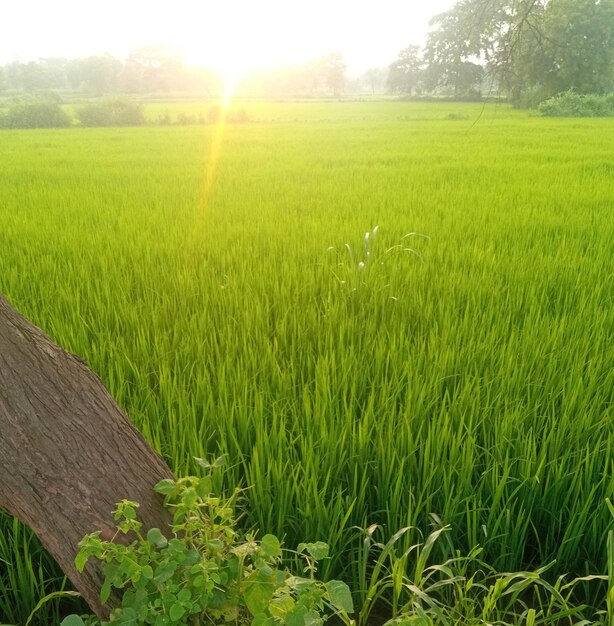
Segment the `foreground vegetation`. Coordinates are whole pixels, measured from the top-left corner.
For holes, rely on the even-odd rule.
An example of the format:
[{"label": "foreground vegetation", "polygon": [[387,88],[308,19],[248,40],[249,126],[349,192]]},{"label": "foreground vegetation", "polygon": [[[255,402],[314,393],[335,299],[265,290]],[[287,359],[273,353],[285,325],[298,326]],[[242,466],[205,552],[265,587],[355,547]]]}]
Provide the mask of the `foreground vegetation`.
[{"label": "foreground vegetation", "polygon": [[[138,517],[138,503],[127,500],[118,503],[114,515],[118,528],[112,541],[103,541],[98,530],[82,539],[75,562],[81,572],[90,558],[102,561],[104,576],[100,597],[105,603],[114,589],[126,590],[107,622],[90,615],[69,615],[60,626],[138,625],[151,624],[157,626],[219,624],[266,626],[322,626],[331,616],[346,626],[366,626],[390,617],[384,626],[419,625],[451,626],[458,624],[481,626],[516,624],[547,624],[576,623],[584,626],[611,625],[614,615],[614,530],[608,535],[609,576],[596,576],[567,581],[561,576],[552,586],[543,579],[544,568],[536,572],[496,573],[481,561],[478,547],[465,556],[453,551],[443,564],[432,564],[429,556],[448,528],[442,527],[400,554],[397,545],[410,528],[399,529],[385,545],[374,540],[378,529],[374,524],[363,532],[362,587],[355,593],[362,605],[355,608],[351,591],[343,581],[333,580],[323,583],[317,578],[318,562],[328,557],[329,547],[324,542],[300,543],[295,550],[285,551],[295,563],[300,561],[303,577],[283,567],[283,551],[279,539],[270,533],[259,539],[252,532],[245,535],[237,531],[234,511],[239,490],[225,498],[214,489],[215,472],[223,465],[223,456],[213,461],[195,459],[207,471],[204,476],[160,481],[155,488],[172,514],[171,538],[167,538],[157,527],[144,532]],[[587,607],[572,604],[576,585],[601,579],[608,582],[606,609],[595,616],[599,621],[587,621],[582,614]],[[131,533],[133,541],[126,546],[125,535]]]},{"label": "foreground vegetation", "polygon": [[[364,528],[381,525],[382,538],[403,528],[417,528],[427,537],[433,523],[450,526],[449,543],[467,555],[476,544],[496,572],[542,567],[557,559],[544,575],[555,581],[559,575],[606,573],[606,534],[613,526],[605,500],[614,490],[612,408],[614,361],[608,337],[613,324],[611,159],[613,141],[606,120],[546,120],[511,112],[502,106],[382,104],[255,105],[247,110],[254,123],[156,129],[6,131],[0,144],[0,288],[25,315],[90,363],[131,418],[178,474],[199,472],[192,458],[227,453],[231,462],[226,485],[247,488],[242,523],[296,546],[300,541],[327,541],[332,558],[321,565],[323,578],[340,577],[360,594],[370,566],[364,561]],[[57,570],[25,529],[5,517],[0,522],[0,617],[22,623],[41,596],[62,584]],[[595,581],[577,585],[577,602],[596,606],[606,590]],[[399,554],[418,542],[418,529],[397,539]],[[450,556],[443,542],[436,542],[432,556],[441,562]]]}]

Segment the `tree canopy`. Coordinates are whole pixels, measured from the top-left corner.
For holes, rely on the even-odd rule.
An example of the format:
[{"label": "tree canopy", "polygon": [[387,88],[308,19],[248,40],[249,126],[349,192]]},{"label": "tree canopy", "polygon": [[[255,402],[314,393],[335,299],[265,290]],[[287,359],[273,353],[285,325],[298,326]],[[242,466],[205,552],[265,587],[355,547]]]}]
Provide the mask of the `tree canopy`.
[{"label": "tree canopy", "polygon": [[[412,46],[401,51],[397,60],[391,67],[392,85],[410,94],[419,83],[426,91],[446,90],[456,97],[465,97],[481,89],[505,91],[516,105],[533,104],[556,93],[572,89],[580,93],[605,93],[614,90],[614,0],[459,0],[452,9],[434,17],[431,22],[432,28],[421,58],[414,49],[413,67],[403,62]],[[423,65],[418,76],[415,71],[421,59]]]}]

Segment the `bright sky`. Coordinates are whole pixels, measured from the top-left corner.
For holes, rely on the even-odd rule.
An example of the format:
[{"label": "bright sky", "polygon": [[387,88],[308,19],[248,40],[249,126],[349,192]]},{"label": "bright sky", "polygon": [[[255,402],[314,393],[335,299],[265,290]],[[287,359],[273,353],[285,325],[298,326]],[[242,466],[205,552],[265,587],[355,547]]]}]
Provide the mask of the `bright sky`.
[{"label": "bright sky", "polygon": [[2,0],[2,18],[0,22],[0,64],[17,58],[24,61],[45,57],[74,57],[107,52],[121,58],[134,48],[152,45],[167,45],[182,54],[187,63],[204,65],[228,72],[238,73],[258,67],[299,63],[331,51],[343,52],[350,71],[358,72],[371,67],[384,66],[393,61],[400,49],[411,43],[423,43],[430,17],[453,6],[455,0],[178,0],[164,2],[156,0]]}]

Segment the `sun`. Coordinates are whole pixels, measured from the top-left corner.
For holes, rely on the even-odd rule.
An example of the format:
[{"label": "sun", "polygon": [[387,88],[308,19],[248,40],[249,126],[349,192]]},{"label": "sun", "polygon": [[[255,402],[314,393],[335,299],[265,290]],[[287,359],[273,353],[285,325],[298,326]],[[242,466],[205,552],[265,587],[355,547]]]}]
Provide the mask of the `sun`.
[{"label": "sun", "polygon": [[241,79],[254,69],[254,57],[247,54],[242,46],[233,46],[231,41],[217,41],[217,45],[211,45],[215,42],[209,42],[209,46],[205,48],[198,46],[193,47],[184,45],[183,50],[183,57],[189,65],[198,68],[207,68],[211,70],[221,78],[220,99],[220,105],[226,109],[230,107],[237,85]]}]

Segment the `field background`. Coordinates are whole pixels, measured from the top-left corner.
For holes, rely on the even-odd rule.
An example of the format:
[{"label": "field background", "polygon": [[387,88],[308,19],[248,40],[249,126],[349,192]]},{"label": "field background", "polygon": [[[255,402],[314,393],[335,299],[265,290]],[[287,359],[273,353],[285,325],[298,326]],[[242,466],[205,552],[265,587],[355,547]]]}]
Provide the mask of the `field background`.
[{"label": "field background", "polygon": [[[428,533],[435,515],[452,529],[449,537],[460,551],[482,544],[485,559],[501,570],[536,567],[557,559],[551,574],[604,572],[606,531],[613,526],[604,499],[614,493],[614,340],[614,137],[611,120],[545,120],[498,105],[358,103],[244,103],[250,123],[155,128],[4,131],[0,137],[0,291],[62,346],[86,359],[138,427],[178,473],[197,471],[192,457],[228,453],[227,485],[246,485],[244,524],[284,536],[289,547],[303,540],[328,540],[334,556],[324,570],[360,588],[361,526],[383,524],[382,539],[409,523]],[[0,618],[22,623],[43,590],[57,588],[60,575],[31,536],[7,517],[0,517]],[[150,120],[168,109],[172,117],[209,111],[209,105],[149,105]],[[366,257],[365,232],[379,229]]]}]

